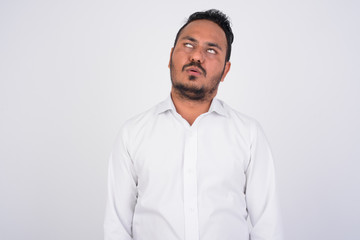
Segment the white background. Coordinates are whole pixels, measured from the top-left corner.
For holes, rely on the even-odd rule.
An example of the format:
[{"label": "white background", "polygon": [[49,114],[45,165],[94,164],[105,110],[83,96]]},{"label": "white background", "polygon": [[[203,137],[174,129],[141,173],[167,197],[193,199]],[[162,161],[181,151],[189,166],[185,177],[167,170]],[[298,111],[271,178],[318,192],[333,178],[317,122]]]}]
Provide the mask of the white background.
[{"label": "white background", "polygon": [[137,1],[130,3],[123,1],[36,1],[0,0],[0,240],[93,240],[102,239],[102,227],[106,195],[107,162],[116,133],[126,119],[151,107],[168,96],[170,89],[168,63],[170,51],[177,31],[192,12],[212,8],[223,10],[232,20],[235,37],[232,56],[232,69],[220,87],[218,97],[236,109],[257,119],[262,125],[271,144],[276,162],[280,198],[283,214],[285,235],[287,240],[349,240],[360,239],[359,226],[360,206],[359,176],[360,164],[360,108],[360,52],[359,13],[360,5],[358,1],[322,1],[318,0],[272,1]]}]

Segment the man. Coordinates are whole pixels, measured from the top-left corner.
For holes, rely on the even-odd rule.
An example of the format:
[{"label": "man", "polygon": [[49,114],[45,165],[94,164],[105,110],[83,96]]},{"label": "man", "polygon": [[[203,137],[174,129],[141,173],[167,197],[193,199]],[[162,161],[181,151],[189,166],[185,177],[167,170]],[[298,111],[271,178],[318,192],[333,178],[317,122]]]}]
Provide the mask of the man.
[{"label": "man", "polygon": [[268,144],[260,127],[256,121],[237,112],[221,101],[215,98],[219,84],[225,77],[230,69],[230,58],[233,35],[228,18],[218,10],[193,13],[186,23],[178,32],[172,49],[169,63],[172,85],[170,96],[158,105],[126,122],[119,133],[109,164],[109,192],[105,222],[105,240],[280,240],[281,236],[275,190],[274,166]]}]

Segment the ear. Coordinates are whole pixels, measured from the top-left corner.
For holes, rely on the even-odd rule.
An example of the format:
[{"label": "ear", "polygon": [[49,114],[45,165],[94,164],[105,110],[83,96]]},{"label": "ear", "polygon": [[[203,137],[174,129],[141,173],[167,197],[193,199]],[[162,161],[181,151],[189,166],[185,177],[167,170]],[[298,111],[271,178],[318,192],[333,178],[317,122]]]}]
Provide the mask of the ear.
[{"label": "ear", "polygon": [[173,52],[174,48],[171,48],[170,55],[169,63],[168,64],[168,68],[170,68],[171,59]]},{"label": "ear", "polygon": [[221,77],[221,82],[223,82],[226,76],[229,71],[231,66],[231,62],[229,61],[227,61],[224,68],[224,72],[222,78]]}]

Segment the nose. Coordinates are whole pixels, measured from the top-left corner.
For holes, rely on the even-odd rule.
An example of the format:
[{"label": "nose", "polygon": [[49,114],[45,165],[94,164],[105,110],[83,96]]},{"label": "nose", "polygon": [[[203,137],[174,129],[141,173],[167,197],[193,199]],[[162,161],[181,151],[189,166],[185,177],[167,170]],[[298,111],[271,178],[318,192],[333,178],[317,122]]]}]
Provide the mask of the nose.
[{"label": "nose", "polygon": [[203,63],[204,59],[204,56],[202,50],[199,48],[197,48],[193,50],[190,55],[190,60],[193,62]]}]

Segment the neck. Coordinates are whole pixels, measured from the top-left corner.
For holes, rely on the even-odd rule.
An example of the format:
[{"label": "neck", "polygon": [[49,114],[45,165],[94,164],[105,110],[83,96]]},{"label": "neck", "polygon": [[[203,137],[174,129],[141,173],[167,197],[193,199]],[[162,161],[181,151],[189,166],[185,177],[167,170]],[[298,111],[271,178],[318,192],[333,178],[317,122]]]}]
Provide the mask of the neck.
[{"label": "neck", "polygon": [[193,124],[197,117],[204,113],[208,112],[209,109],[211,104],[212,100],[216,93],[210,98],[202,100],[193,100],[187,99],[182,96],[181,96],[172,89],[171,92],[171,97],[176,109],[177,113],[178,113],[191,125]]}]

